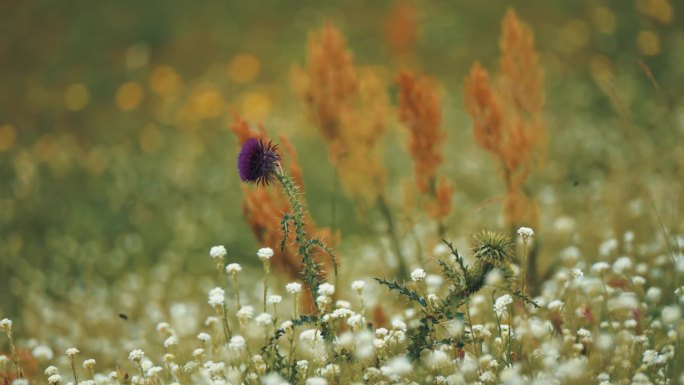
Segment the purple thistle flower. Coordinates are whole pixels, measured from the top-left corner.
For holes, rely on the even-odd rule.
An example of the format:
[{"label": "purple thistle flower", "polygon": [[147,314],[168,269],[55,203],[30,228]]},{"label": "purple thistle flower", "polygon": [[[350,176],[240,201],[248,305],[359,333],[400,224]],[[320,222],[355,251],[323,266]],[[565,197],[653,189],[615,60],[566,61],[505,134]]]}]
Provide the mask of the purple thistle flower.
[{"label": "purple thistle flower", "polygon": [[260,184],[260,183],[265,185],[271,182],[278,171],[280,157],[276,152],[277,146],[270,143],[265,143],[263,140],[255,138],[249,138],[243,145],[238,157],[238,169],[240,177],[244,182]]}]

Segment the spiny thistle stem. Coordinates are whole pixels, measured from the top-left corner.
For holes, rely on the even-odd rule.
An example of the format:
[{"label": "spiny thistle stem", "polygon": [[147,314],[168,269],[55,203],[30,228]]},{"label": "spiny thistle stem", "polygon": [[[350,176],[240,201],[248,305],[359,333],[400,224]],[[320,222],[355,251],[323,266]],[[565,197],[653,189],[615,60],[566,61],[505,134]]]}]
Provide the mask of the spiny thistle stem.
[{"label": "spiny thistle stem", "polygon": [[[290,176],[285,175],[282,169],[275,176],[281,185],[286,195],[292,211],[292,215],[289,219],[294,223],[295,229],[295,241],[298,246],[298,253],[301,257],[304,268],[303,272],[304,278],[310,290],[316,310],[318,311],[318,305],[315,300],[320,282],[319,281],[320,268],[310,254],[309,240],[307,238],[304,226],[304,208],[299,199],[297,188],[293,180]],[[287,234],[285,234],[281,245],[281,249],[287,240]]]}]

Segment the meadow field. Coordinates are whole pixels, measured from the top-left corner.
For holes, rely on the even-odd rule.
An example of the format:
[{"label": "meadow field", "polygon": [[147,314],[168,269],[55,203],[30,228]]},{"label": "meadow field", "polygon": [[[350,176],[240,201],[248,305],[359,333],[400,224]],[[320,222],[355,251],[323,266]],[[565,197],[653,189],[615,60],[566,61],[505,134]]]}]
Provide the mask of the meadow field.
[{"label": "meadow field", "polygon": [[175,1],[60,2],[35,0],[0,3],[0,302],[0,385],[163,384],[512,384],[684,384],[684,4],[676,0],[478,1],[473,0]]}]

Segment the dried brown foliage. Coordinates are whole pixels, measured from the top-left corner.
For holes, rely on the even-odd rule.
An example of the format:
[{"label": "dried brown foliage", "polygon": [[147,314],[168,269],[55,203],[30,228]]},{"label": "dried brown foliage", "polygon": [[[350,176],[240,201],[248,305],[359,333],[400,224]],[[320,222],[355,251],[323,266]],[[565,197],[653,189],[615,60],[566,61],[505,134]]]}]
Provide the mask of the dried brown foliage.
[{"label": "dried brown foliage", "polygon": [[451,211],[451,195],[453,191],[453,187],[447,179],[443,177],[437,182],[437,171],[443,160],[442,150],[446,139],[446,134],[442,127],[442,113],[437,93],[434,86],[425,78],[418,77],[404,70],[400,74],[397,80],[399,90],[398,99],[398,108],[399,120],[409,129],[409,152],[414,162],[414,176],[419,193],[429,196],[431,200],[426,203],[425,208],[432,217],[439,219],[448,216]]},{"label": "dried brown foliage", "polygon": [[[280,224],[283,214],[290,211],[287,199],[279,188],[263,186],[249,186],[242,184],[243,200],[242,204],[243,214],[255,237],[260,244],[274,248],[275,253],[272,262],[276,270],[283,273],[292,279],[297,278],[302,268],[294,241],[294,233],[292,232],[283,252],[275,246],[280,244],[282,234]],[[297,153],[292,143],[282,134],[279,138],[279,151],[286,162],[285,166],[299,186],[303,190],[302,172],[298,162]],[[234,120],[230,127],[240,143],[244,143],[249,137],[259,137],[268,139],[263,127],[258,131],[254,130],[238,115],[234,113]],[[327,244],[335,244],[329,228],[317,228],[307,212],[305,222],[307,232],[314,234]],[[324,265],[324,271],[330,271],[330,259],[318,255],[314,258]],[[300,197],[304,204],[304,198]]]},{"label": "dried brown foliage", "polygon": [[327,144],[329,157],[336,168],[346,194],[367,203],[372,203],[383,192],[386,180],[385,171],[379,155],[380,141],[385,133],[389,104],[380,70],[373,68],[356,68],[353,61],[353,55],[348,49],[342,33],[328,22],[318,33],[312,34],[309,40],[307,68],[305,72],[299,73],[298,89],[312,122],[316,125]]},{"label": "dried brown foliage", "polygon": [[536,225],[538,214],[536,205],[530,194],[524,187],[533,167],[543,159],[546,146],[546,130],[542,117],[542,110],[544,102],[543,77],[534,46],[534,35],[519,19],[513,10],[509,9],[502,22],[501,51],[500,67],[497,84],[493,85],[486,70],[477,62],[473,65],[465,83],[465,97],[466,107],[473,121],[473,130],[476,143],[499,161],[506,186],[506,194],[504,212],[508,224],[513,227],[519,225]]}]

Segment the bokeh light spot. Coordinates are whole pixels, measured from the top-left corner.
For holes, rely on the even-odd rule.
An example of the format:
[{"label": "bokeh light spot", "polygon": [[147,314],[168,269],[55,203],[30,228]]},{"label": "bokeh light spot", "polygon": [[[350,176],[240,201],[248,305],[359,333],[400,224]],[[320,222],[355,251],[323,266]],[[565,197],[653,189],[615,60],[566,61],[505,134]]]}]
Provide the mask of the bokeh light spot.
[{"label": "bokeh light spot", "polygon": [[150,76],[149,83],[153,92],[163,97],[168,97],[176,94],[179,89],[181,81],[180,77],[172,67],[164,65],[162,66],[155,67]]},{"label": "bokeh light spot", "polygon": [[616,19],[615,15],[611,9],[607,7],[603,6],[599,6],[593,9],[593,22],[595,27],[599,32],[607,34],[613,34],[616,28]]},{"label": "bokeh light spot", "polygon": [[270,97],[264,93],[260,92],[250,92],[243,95],[240,106],[241,106],[241,114],[248,120],[261,121],[269,117],[272,109],[272,103]]},{"label": "bokeh light spot", "polygon": [[16,144],[17,134],[15,128],[11,125],[7,124],[0,127],[0,152],[4,152],[9,150]]},{"label": "bokeh light spot", "polygon": [[656,32],[648,30],[643,30],[638,33],[637,38],[637,47],[640,53],[647,56],[654,56],[659,54],[661,50],[661,43],[659,35]]},{"label": "bokeh light spot", "polygon": [[117,104],[121,110],[125,111],[129,111],[134,109],[138,107],[141,103],[143,99],[143,91],[142,87],[139,83],[135,82],[126,82],[119,87],[116,93],[116,100]]},{"label": "bokeh light spot", "polygon": [[69,85],[64,94],[64,100],[65,106],[68,110],[73,111],[78,111],[82,109],[89,103],[90,99],[90,95],[89,91],[86,86],[80,83]]},{"label": "bokeh light spot", "polygon": [[224,111],[224,99],[220,92],[212,85],[206,84],[195,89],[189,97],[188,106],[191,117],[198,119],[206,119],[215,118],[221,115]]},{"label": "bokeh light spot", "polygon": [[258,76],[261,70],[261,64],[258,58],[250,54],[242,53],[234,57],[229,65],[228,73],[231,80],[239,84],[245,84],[254,81]]},{"label": "bokeh light spot", "polygon": [[157,151],[161,146],[163,142],[163,138],[160,129],[154,124],[147,124],[141,131],[139,135],[139,145],[142,151],[146,153],[152,153]]}]

